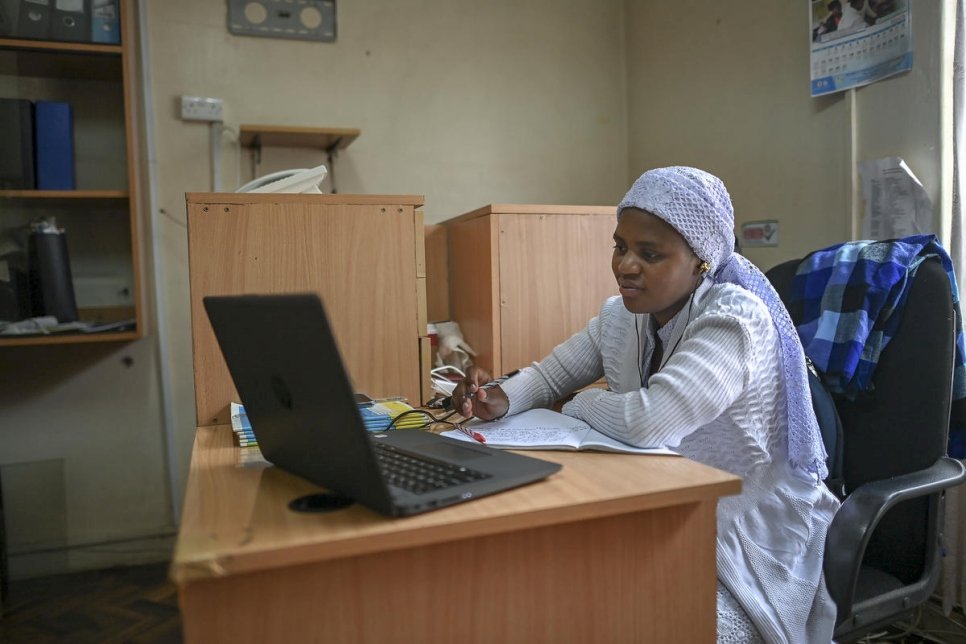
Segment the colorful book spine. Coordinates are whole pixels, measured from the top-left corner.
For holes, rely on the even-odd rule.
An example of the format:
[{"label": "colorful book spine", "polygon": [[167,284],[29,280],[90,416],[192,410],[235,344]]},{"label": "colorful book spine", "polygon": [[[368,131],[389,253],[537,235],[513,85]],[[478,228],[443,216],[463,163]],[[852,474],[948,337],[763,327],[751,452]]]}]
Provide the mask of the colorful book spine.
[{"label": "colorful book spine", "polygon": [[248,447],[257,446],[257,442],[249,420],[243,406],[237,403],[230,403],[230,412],[231,424],[237,443],[240,447]]},{"label": "colorful book spine", "polygon": [[[359,405],[359,410],[364,426],[368,431],[375,432],[385,431],[391,427],[402,429],[409,428],[416,429],[424,427],[428,418],[420,413],[405,417],[393,424],[393,420],[398,416],[407,411],[412,411],[413,407],[400,400],[380,400]],[[240,446],[253,446],[258,444],[243,406],[237,403],[231,403],[230,408],[231,425],[237,441]]]}]

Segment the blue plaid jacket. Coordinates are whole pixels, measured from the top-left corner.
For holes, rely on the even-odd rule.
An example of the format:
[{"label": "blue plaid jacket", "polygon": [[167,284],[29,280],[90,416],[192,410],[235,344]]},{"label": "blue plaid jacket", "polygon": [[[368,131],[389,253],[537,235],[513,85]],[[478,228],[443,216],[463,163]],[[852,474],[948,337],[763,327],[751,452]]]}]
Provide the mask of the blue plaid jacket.
[{"label": "blue plaid jacket", "polygon": [[[938,258],[950,279],[956,322],[956,352],[953,391],[953,400],[966,399],[966,357],[957,284],[950,257],[934,235],[917,235],[894,240],[846,242],[812,253],[800,263],[793,281],[791,300],[802,311],[797,327],[806,354],[824,374],[824,382],[832,392],[852,398],[872,388],[872,377],[881,353],[893,336],[899,324],[912,277],[921,262],[930,257]],[[960,447],[959,435],[951,435],[950,454],[959,457],[966,456],[966,444]]]}]

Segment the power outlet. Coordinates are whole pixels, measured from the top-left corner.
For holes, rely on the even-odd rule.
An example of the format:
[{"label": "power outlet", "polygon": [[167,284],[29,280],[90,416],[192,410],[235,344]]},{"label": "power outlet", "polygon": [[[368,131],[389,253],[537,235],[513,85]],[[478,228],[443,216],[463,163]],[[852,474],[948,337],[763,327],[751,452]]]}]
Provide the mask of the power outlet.
[{"label": "power outlet", "polygon": [[223,122],[223,99],[193,96],[181,96],[181,118],[184,120],[189,120],[215,122]]}]

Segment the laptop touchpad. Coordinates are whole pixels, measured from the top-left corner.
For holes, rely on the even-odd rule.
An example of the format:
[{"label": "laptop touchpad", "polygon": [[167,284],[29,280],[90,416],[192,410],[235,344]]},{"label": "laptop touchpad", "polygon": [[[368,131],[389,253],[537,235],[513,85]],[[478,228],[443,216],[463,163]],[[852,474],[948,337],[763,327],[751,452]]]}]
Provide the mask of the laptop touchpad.
[{"label": "laptop touchpad", "polygon": [[424,444],[419,446],[419,452],[427,456],[435,456],[445,460],[458,461],[469,460],[491,455],[486,450],[475,450],[475,449],[447,443],[434,443],[432,444]]}]

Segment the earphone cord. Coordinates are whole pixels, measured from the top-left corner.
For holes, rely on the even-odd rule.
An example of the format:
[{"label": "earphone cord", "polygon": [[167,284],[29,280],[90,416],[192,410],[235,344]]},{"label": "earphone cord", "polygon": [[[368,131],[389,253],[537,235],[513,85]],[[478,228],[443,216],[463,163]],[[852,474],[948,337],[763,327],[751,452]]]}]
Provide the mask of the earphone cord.
[{"label": "earphone cord", "polygon": [[[643,370],[643,357],[641,356],[640,335],[640,329],[638,324],[635,324],[635,330],[637,335],[638,351],[639,358],[638,365],[639,376],[642,388],[645,384]],[[659,366],[658,370],[667,362],[676,350],[683,338],[684,330],[682,332],[675,344]],[[690,319],[695,293],[697,289],[691,292],[689,302],[685,326],[690,323]],[[649,377],[654,374],[652,372]]]}]

